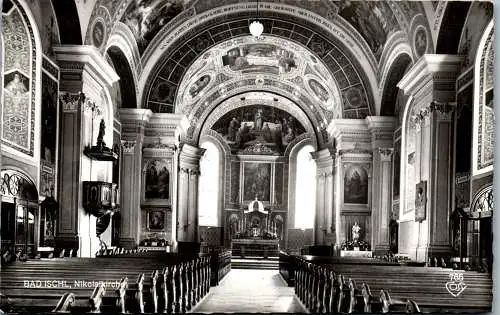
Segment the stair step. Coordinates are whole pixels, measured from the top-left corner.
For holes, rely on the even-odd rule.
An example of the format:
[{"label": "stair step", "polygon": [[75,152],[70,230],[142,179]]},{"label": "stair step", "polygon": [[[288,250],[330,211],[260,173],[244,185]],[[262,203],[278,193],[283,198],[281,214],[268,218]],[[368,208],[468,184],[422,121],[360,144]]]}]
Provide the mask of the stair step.
[{"label": "stair step", "polygon": [[275,270],[279,269],[279,264],[278,257],[270,257],[269,259],[265,259],[262,257],[246,257],[248,258],[233,257],[231,263],[231,269],[250,269],[271,270]]}]

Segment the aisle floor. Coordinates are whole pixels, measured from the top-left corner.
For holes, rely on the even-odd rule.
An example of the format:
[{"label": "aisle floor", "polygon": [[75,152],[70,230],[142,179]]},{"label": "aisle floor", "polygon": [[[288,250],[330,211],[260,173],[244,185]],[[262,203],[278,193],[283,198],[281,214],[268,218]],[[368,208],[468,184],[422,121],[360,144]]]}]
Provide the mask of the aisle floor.
[{"label": "aisle floor", "polygon": [[197,313],[280,313],[284,312],[295,313],[304,313],[305,311],[295,296],[293,287],[288,287],[286,283],[279,274],[278,270],[233,269],[228,274],[221,282],[219,286],[211,287],[210,291],[206,298],[196,307],[190,312]]}]

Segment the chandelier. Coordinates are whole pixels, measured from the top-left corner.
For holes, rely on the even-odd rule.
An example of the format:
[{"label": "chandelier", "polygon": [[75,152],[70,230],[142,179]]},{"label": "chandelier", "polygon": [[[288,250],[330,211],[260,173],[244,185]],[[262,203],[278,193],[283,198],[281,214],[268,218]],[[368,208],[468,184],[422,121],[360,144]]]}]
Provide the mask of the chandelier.
[{"label": "chandelier", "polygon": [[250,34],[257,38],[258,38],[262,35],[264,28],[263,24],[258,20],[259,14],[259,1],[257,0],[257,19],[254,21],[250,23],[249,28]]}]

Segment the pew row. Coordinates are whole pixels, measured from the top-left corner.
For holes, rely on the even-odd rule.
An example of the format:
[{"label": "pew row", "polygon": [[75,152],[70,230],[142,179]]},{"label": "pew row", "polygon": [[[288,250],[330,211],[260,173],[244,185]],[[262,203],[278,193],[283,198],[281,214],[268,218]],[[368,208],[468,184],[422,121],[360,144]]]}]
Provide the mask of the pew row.
[{"label": "pew row", "polygon": [[[296,256],[294,266],[294,284],[297,295],[307,308],[313,311],[320,311],[328,307],[327,300],[333,299],[337,311],[348,312],[358,312],[362,309],[368,310],[373,308],[388,312],[397,310],[429,312],[483,312],[491,310],[492,296],[492,281],[485,274],[470,272],[463,273],[464,283],[468,286],[465,292],[458,297],[451,295],[446,288],[446,284],[450,279],[450,270],[422,267],[400,267],[377,265],[340,264],[338,259],[333,259],[337,262],[333,264],[327,264],[328,257]],[[319,294],[328,294],[329,298],[320,298]],[[373,297],[372,292],[380,292],[377,296]],[[359,288],[355,283],[362,283]],[[347,298],[348,292],[353,297]]]},{"label": "pew row", "polygon": [[[48,312],[94,313],[105,312],[154,313],[182,313],[188,311],[208,293],[210,286],[210,257],[206,256],[184,261],[164,262],[159,256],[139,259],[127,257],[121,260],[72,258],[63,262],[59,259],[51,260],[30,261],[9,266],[1,271],[0,287],[3,295],[7,297],[10,305],[31,313]],[[97,285],[75,285],[79,281],[86,283],[94,283]],[[116,282],[116,286],[110,284]]]}]

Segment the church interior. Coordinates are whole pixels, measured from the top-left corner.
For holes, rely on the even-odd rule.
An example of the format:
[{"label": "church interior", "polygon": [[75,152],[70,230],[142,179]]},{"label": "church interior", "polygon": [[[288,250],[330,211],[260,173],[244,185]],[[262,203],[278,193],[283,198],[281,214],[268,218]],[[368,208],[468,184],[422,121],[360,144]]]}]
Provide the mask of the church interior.
[{"label": "church interior", "polygon": [[480,1],[180,0],[1,0],[0,69],[0,171],[1,225],[0,312],[35,313],[166,313],[257,312],[262,313],[491,312],[493,296],[493,169],[495,144],[493,3]]}]

